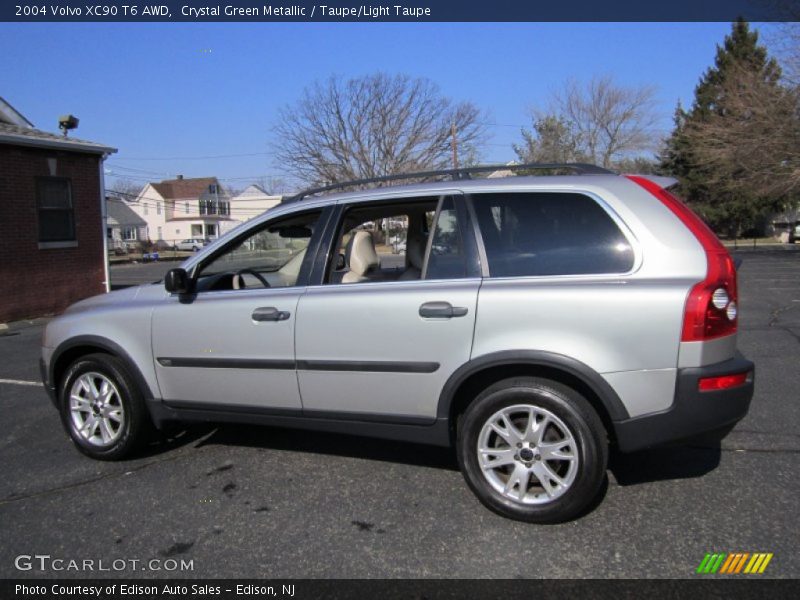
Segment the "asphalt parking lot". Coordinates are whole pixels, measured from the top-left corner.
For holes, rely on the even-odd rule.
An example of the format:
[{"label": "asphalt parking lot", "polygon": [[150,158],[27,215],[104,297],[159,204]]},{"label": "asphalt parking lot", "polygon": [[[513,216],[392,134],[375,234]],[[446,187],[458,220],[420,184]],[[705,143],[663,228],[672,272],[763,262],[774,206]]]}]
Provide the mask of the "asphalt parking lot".
[{"label": "asphalt parking lot", "polygon": [[174,558],[194,561],[187,577],[387,577],[529,578],[556,577],[691,577],[706,552],[771,552],[775,555],[763,577],[797,577],[800,573],[798,510],[800,506],[800,401],[800,253],[793,249],[741,252],[739,348],[757,365],[756,393],[749,415],[719,447],[695,445],[612,456],[604,499],[579,520],[555,526],[526,525],[501,518],[483,508],[466,487],[449,450],[344,436],[256,427],[198,427],[150,447],[144,456],[120,464],[91,461],[74,450],[38,380],[37,357],[42,325],[22,325],[0,333],[0,405],[4,422],[0,439],[0,576],[92,576],[163,577],[177,574],[128,568],[114,574],[15,570],[14,561],[20,554],[45,554],[66,559],[142,560]]}]

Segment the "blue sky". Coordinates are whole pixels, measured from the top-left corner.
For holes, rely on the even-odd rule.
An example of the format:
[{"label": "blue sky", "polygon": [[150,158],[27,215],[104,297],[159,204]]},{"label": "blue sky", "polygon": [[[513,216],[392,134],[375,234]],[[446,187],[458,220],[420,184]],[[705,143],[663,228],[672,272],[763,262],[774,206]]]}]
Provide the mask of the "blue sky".
[{"label": "blue sky", "polygon": [[[306,85],[334,74],[353,76],[381,70],[431,78],[451,98],[471,101],[488,112],[491,136],[483,160],[503,162],[514,158],[510,144],[519,139],[519,127],[530,123],[530,107],[540,105],[569,77],[584,81],[597,74],[612,74],[621,85],[655,84],[663,131],[668,131],[677,99],[689,104],[698,78],[713,61],[716,46],[730,29],[728,23],[394,24],[385,23],[301,24],[240,23],[166,24],[1,24],[0,29],[0,94],[41,129],[57,130],[57,116],[71,111],[82,120],[74,136],[102,142],[120,149],[107,163],[113,175],[132,177],[135,182],[165,179],[179,173],[188,177],[214,175],[239,188],[258,177],[286,175],[270,155],[278,142],[270,133],[280,107],[297,99]],[[246,156],[199,159],[194,158],[237,154]]]}]

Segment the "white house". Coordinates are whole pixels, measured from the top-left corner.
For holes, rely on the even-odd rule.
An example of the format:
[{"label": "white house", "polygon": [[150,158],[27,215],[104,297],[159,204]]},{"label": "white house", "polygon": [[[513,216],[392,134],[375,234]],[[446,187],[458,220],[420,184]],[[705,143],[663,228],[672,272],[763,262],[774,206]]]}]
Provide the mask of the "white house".
[{"label": "white house", "polygon": [[147,223],[134,211],[130,208],[130,204],[121,198],[106,195],[106,228],[109,250],[128,250],[139,242],[147,239]]},{"label": "white house", "polygon": [[192,238],[217,238],[240,223],[231,216],[231,199],[227,191],[220,184],[216,177],[194,178],[185,178],[179,175],[176,179],[147,184],[130,207],[147,223],[146,234],[150,241],[163,240],[171,244],[177,241]]},{"label": "white house", "polygon": [[231,198],[230,204],[233,218],[243,222],[259,215],[280,203],[283,197],[279,195],[271,195],[258,185],[254,184],[249,186],[239,194]]}]

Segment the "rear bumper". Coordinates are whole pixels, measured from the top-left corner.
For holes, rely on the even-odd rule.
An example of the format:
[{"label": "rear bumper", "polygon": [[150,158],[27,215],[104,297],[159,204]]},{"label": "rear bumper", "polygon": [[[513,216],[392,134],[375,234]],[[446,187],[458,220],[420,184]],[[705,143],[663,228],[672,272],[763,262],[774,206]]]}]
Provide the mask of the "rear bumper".
[{"label": "rear bumper", "polygon": [[[754,389],[754,364],[737,353],[736,358],[704,367],[679,369],[677,377],[675,397],[672,406],[665,411],[640,417],[614,422],[616,436],[619,449],[624,452],[629,452],[673,442],[699,437],[720,439],[732,429],[735,424],[747,414]],[[699,380],[703,378],[737,374],[748,373],[745,383],[736,387],[714,391],[699,391]]]}]

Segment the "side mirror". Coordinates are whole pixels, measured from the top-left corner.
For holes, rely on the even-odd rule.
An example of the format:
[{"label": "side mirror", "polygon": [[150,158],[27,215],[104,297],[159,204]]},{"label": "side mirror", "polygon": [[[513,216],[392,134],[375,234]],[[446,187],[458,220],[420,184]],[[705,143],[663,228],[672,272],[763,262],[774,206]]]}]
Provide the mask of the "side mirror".
[{"label": "side mirror", "polygon": [[186,271],[182,268],[175,268],[167,271],[164,281],[164,286],[167,291],[171,293],[186,294],[191,291],[191,281]]}]

